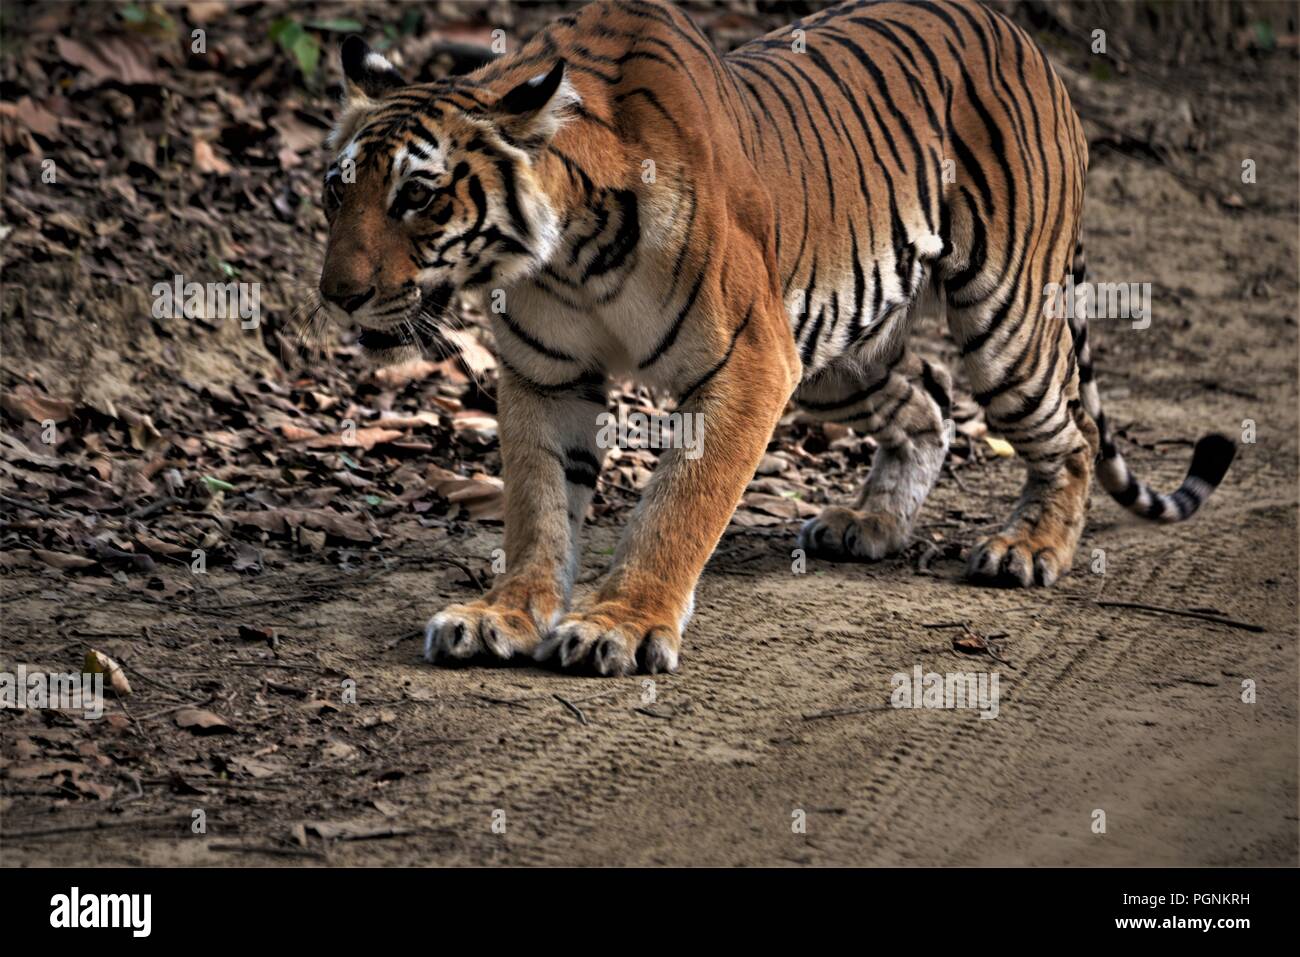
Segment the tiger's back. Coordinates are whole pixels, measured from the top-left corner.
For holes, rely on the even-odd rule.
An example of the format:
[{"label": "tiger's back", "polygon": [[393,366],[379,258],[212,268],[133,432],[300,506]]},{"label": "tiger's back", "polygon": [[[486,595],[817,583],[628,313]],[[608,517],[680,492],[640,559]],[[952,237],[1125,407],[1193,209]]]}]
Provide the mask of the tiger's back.
[{"label": "tiger's back", "polygon": [[1052,67],[1020,28],[996,13],[972,4],[855,2],[835,7],[738,48],[727,56],[748,97],[778,133],[755,139],[752,153],[757,168],[768,171],[776,208],[778,262],[806,372],[813,372],[914,301],[927,279],[938,279],[959,302],[980,298],[1004,282],[1025,241],[1042,235],[1047,245],[1033,252],[1058,280],[1069,271],[1081,210],[1087,151],[1081,126]]}]

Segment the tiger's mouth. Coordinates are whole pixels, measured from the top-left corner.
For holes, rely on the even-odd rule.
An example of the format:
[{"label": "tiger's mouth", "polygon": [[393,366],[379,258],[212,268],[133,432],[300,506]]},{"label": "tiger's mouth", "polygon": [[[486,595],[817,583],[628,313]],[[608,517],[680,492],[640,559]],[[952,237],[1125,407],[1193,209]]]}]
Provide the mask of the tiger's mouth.
[{"label": "tiger's mouth", "polygon": [[425,291],[408,315],[381,329],[368,326],[361,327],[356,341],[367,354],[376,357],[391,357],[412,351],[427,352],[436,351],[443,340],[443,328],[448,324],[445,317],[455,291],[451,285],[441,285]]}]

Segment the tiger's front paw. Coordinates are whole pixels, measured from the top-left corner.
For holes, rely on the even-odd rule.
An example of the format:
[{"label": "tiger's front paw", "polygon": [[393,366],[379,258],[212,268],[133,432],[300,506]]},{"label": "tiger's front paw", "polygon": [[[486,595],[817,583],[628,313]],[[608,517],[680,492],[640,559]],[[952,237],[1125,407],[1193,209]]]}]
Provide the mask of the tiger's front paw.
[{"label": "tiger's front paw", "polygon": [[555,581],[555,577],[546,566],[524,570],[508,579],[498,582],[488,594],[476,601],[448,606],[432,618],[426,626],[424,655],[431,663],[441,658],[464,659],[485,653],[503,661],[519,654],[531,654],[565,609],[566,601]]},{"label": "tiger's front paw", "polygon": [[516,655],[531,653],[541,641],[541,633],[530,615],[519,609],[490,604],[486,599],[470,603],[451,605],[433,617],[426,626],[424,656],[430,663],[442,658],[463,659],[486,653],[504,661]]},{"label": "tiger's front paw", "polygon": [[799,545],[810,554],[834,559],[875,561],[898,553],[906,546],[910,531],[898,517],[882,512],[860,512],[840,506],[830,506],[805,524],[800,532]]},{"label": "tiger's front paw", "polygon": [[639,664],[647,673],[675,672],[679,664],[680,635],[676,625],[670,622],[653,620],[621,602],[601,602],[567,616],[535,649],[534,657],[540,661],[557,655],[561,667],[572,670],[589,668],[603,676],[627,675],[636,671]]},{"label": "tiger's front paw", "polygon": [[1069,570],[1071,552],[1067,544],[1055,541],[1046,536],[1027,534],[1015,535],[999,534],[982,540],[971,552],[968,562],[967,574],[975,583],[1006,587],[1044,587],[1052,585],[1060,576]]}]

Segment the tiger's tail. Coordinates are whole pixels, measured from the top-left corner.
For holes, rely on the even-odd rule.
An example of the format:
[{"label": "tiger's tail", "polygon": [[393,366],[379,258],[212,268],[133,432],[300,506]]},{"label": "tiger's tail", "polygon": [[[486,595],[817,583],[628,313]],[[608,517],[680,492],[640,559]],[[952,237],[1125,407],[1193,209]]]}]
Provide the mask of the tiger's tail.
[{"label": "tiger's tail", "polygon": [[[1117,448],[1110,426],[1102,409],[1089,347],[1087,317],[1076,307],[1067,313],[1079,370],[1080,395],[1084,409],[1094,421],[1099,431],[1100,443],[1096,469],[1099,482],[1115,501],[1130,512],[1147,520],[1169,523],[1182,521],[1192,516],[1208,499],[1223,479],[1236,454],[1236,444],[1229,437],[1215,433],[1208,434],[1197,440],[1189,470],[1179,488],[1171,494],[1160,493],[1135,477]],[[1076,245],[1071,270],[1076,288],[1086,280],[1086,262],[1081,238]]]}]

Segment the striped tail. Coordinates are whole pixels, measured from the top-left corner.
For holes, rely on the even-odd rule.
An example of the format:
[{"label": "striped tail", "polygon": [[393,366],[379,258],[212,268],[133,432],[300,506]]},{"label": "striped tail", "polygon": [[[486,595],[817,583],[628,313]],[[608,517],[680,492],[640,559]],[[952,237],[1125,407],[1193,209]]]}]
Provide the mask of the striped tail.
[{"label": "striped tail", "polygon": [[[1101,437],[1096,474],[1100,483],[1116,502],[1135,515],[1149,520],[1168,523],[1183,521],[1193,515],[1205,502],[1222,481],[1236,453],[1236,444],[1229,438],[1220,434],[1206,434],[1196,443],[1190,467],[1180,487],[1171,494],[1160,493],[1136,478],[1129,469],[1117,447],[1101,405],[1089,349],[1087,318],[1077,306],[1067,313],[1079,370],[1080,394],[1084,409],[1095,422]],[[1072,274],[1076,288],[1086,280],[1086,263],[1081,240],[1076,246],[1072,266]]]}]

